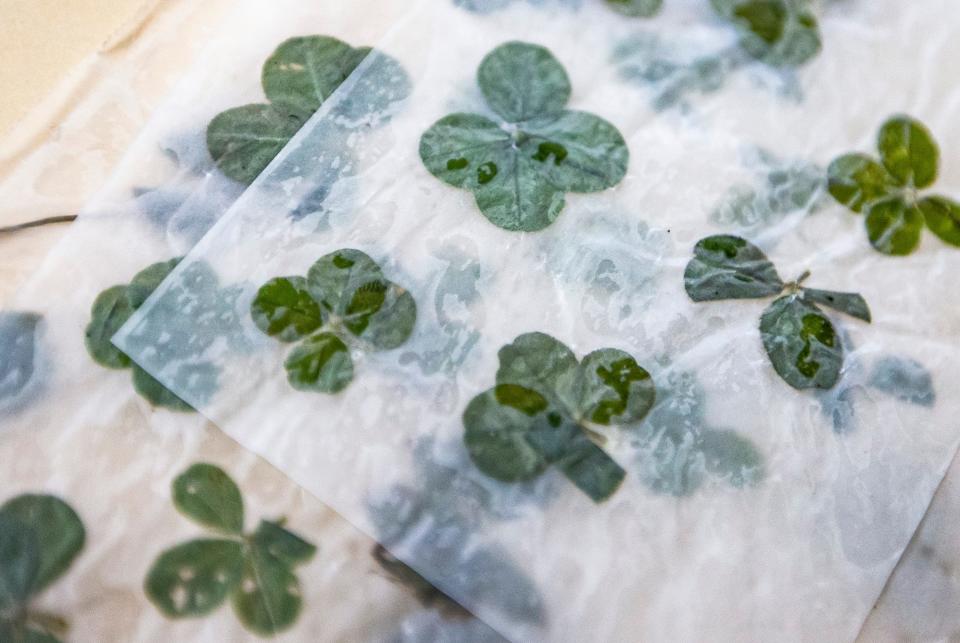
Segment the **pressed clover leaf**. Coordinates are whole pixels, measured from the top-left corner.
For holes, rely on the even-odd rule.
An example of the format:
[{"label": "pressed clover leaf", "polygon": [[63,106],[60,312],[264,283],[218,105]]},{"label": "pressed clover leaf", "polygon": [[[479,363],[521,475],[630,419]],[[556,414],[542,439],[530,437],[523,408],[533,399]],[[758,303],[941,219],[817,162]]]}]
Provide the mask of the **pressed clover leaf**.
[{"label": "pressed clover leaf", "polygon": [[59,642],[60,626],[65,629],[67,623],[61,618],[51,614],[31,611],[30,601],[66,571],[80,552],[85,542],[85,532],[83,524],[73,509],[59,498],[47,495],[24,494],[7,501],[0,509],[0,640]]},{"label": "pressed clover leaf", "polygon": [[650,17],[656,14],[662,8],[663,0],[605,0],[608,6],[622,14],[633,17]]},{"label": "pressed clover leaf", "polygon": [[591,426],[628,425],[640,421],[654,404],[655,390],[649,374],[626,352],[608,348],[594,351],[579,362],[571,350],[553,337],[542,333],[528,333],[518,337],[499,351],[500,366],[496,375],[496,386],[476,396],[467,406],[463,415],[465,430],[464,440],[471,458],[483,473],[503,482],[517,482],[532,479],[553,465],[596,502],[603,501],[615,492],[625,476],[625,471],[594,442],[602,439]]},{"label": "pressed clover leaf", "polygon": [[919,245],[924,224],[945,243],[960,247],[960,204],[943,196],[920,197],[919,190],[929,187],[935,182],[938,173],[939,149],[930,132],[922,123],[908,116],[899,115],[891,118],[880,129],[877,143],[880,161],[859,153],[846,154],[834,160],[828,168],[829,190],[834,198],[854,212],[863,212],[869,240],[875,249],[888,255],[908,255]]},{"label": "pressed clover leaf", "polygon": [[202,616],[215,610],[229,598],[238,617],[249,630],[262,635],[270,635],[289,628],[296,620],[302,607],[299,584],[292,567],[307,562],[315,553],[316,547],[284,528],[282,522],[261,521],[256,531],[248,535],[243,534],[243,503],[238,487],[221,468],[198,462],[173,481],[173,501],[181,512],[200,523],[219,532],[221,537],[195,539],[162,552],[149,571],[145,584],[147,595],[164,614],[172,618]]},{"label": "pressed clover leaf", "polygon": [[31,385],[36,370],[38,330],[41,318],[38,314],[8,311],[1,311],[0,316],[0,353],[3,357],[0,361],[0,412],[16,405]]},{"label": "pressed clover leaf", "polygon": [[238,534],[242,532],[243,524],[243,505],[240,491],[232,479],[221,468],[205,463],[199,463],[192,466],[173,481],[173,498],[175,506],[183,513],[204,526],[230,534]]},{"label": "pressed clover leaf", "polygon": [[738,488],[757,485],[765,476],[763,458],[751,441],[734,431],[712,426],[708,418],[706,393],[695,374],[688,371],[669,372],[658,386],[657,401],[632,440],[637,448],[640,480],[655,492],[679,497],[693,494],[710,478]]},{"label": "pressed clover leaf", "polygon": [[764,347],[776,371],[788,384],[798,389],[814,388],[829,389],[837,383],[843,363],[843,349],[841,340],[830,320],[819,308],[818,303],[867,322],[871,321],[870,311],[864,299],[858,294],[809,289],[801,285],[808,273],[787,285],[781,280],[772,264],[758,247],[737,236],[716,235],[700,240],[695,246],[693,259],[688,263],[684,276],[685,288],[693,301],[771,297],[780,295],[763,313],[760,322],[760,332]]},{"label": "pressed clover leaf", "polygon": [[811,0],[710,0],[718,14],[737,28],[740,39],[740,46],[751,56],[774,67],[792,67],[802,65],[820,52],[821,40],[817,20],[813,12]]},{"label": "pressed clover leaf", "polygon": [[[354,71],[373,50],[367,47],[355,48],[335,38],[316,35],[289,39],[280,45],[265,63],[262,72],[262,85],[269,104],[251,104],[230,109],[218,114],[209,124],[206,135],[208,149],[218,168],[229,177],[244,184],[252,183],[304,124]],[[343,115],[352,120],[369,122],[377,117],[385,117],[385,111],[390,104],[405,97],[409,92],[409,79],[398,62],[378,52],[375,90],[363,87],[363,100],[355,105],[346,100]]]},{"label": "pressed clover leaf", "polygon": [[[129,356],[111,343],[111,339],[179,263],[179,258],[153,264],[136,274],[129,284],[112,286],[98,295],[92,307],[91,318],[85,333],[86,348],[93,359],[103,366],[116,369],[131,368],[134,388],[143,397],[154,405],[177,411],[193,411],[192,407],[164,386],[138,365],[133,363]],[[216,374],[207,373],[207,382],[212,377],[215,384]]]},{"label": "pressed clover leaf", "polygon": [[481,62],[477,76],[479,87],[498,122],[480,114],[457,113],[446,116],[435,123],[420,138],[420,156],[425,166],[435,176],[450,185],[472,191],[482,213],[495,225],[511,231],[537,231],[549,226],[564,208],[564,192],[597,192],[617,185],[626,173],[629,154],[624,138],[612,124],[594,115],[565,109],[571,94],[571,85],[564,68],[548,50],[540,46],[519,42],[509,42],[493,50]]},{"label": "pressed clover leaf", "polygon": [[322,257],[309,269],[307,277],[291,276],[272,279],[261,287],[251,305],[251,316],[256,326],[266,334],[287,342],[303,340],[292,349],[285,362],[289,383],[298,390],[335,393],[345,388],[353,378],[353,364],[349,346],[364,347],[373,350],[390,350],[403,344],[412,332],[416,317],[416,304],[409,292],[387,279],[378,264],[360,250],[342,249]]}]

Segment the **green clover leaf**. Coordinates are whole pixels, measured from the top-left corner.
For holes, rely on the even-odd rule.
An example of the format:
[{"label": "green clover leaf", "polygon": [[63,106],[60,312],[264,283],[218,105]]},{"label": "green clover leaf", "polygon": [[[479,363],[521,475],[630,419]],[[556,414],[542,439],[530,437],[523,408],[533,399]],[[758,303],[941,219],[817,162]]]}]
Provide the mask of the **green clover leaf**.
[{"label": "green clover leaf", "polygon": [[276,278],[266,283],[260,290],[251,310],[254,322],[261,331],[284,342],[290,342],[303,339],[322,326],[323,316],[320,307],[306,288],[306,279],[302,277],[292,276]]},{"label": "green clover leaf", "polygon": [[0,640],[60,642],[56,635],[62,632],[50,630],[65,628],[66,624],[59,616],[31,611],[30,601],[67,570],[82,549],[86,538],[83,523],[72,508],[60,499],[49,495],[25,494],[11,499],[0,508]]},{"label": "green clover leaf", "polygon": [[242,497],[239,489],[231,478],[220,468],[206,463],[199,463],[193,465],[173,481],[173,501],[179,511],[204,526],[230,534],[238,534],[242,532],[244,515]]},{"label": "green clover leaf", "polygon": [[650,17],[656,14],[662,8],[663,0],[606,0],[607,5],[619,13],[632,17]]},{"label": "green clover leaf", "polygon": [[760,249],[744,239],[727,235],[717,235],[702,239],[695,246],[694,257],[688,264],[684,275],[685,288],[693,301],[768,297],[781,294],[762,314],[760,322],[761,338],[766,352],[777,374],[795,389],[831,388],[837,383],[843,363],[842,343],[831,322],[816,304],[824,305],[869,323],[871,316],[867,303],[859,294],[805,288],[801,284],[810,274],[805,274],[793,282],[784,284],[772,264]]},{"label": "green clover leaf", "polygon": [[829,191],[834,198],[854,212],[866,212],[865,224],[872,247],[885,254],[901,256],[911,254],[919,245],[924,224],[943,241],[954,246],[960,246],[960,204],[943,196],[920,197],[919,190],[932,186],[937,178],[940,152],[938,146],[929,130],[920,122],[908,116],[898,115],[891,118],[880,127],[877,143],[880,161],[859,153],[846,154],[834,160],[828,168]]},{"label": "green clover leaf", "polygon": [[[280,45],[263,65],[261,82],[268,103],[251,104],[229,109],[217,115],[208,125],[206,137],[208,150],[218,168],[229,177],[243,184],[251,184],[307,121],[373,51],[367,47],[355,48],[335,38],[316,35],[289,39]],[[362,90],[364,100],[351,102],[348,98],[342,107],[343,115],[354,121],[370,121],[385,117],[390,104],[407,96],[410,90],[408,77],[398,62],[377,51],[377,67],[368,83],[376,83],[376,88]]]},{"label": "green clover leaf", "polygon": [[526,333],[499,350],[500,365],[496,377],[496,386],[474,397],[463,412],[464,441],[471,459],[484,474],[504,482],[519,482],[535,478],[553,464],[570,480],[597,503],[613,495],[625,476],[625,471],[594,442],[603,439],[591,426],[629,425],[641,421],[655,402],[655,389],[649,374],[626,352],[610,348],[593,351],[580,362],[570,349],[554,338],[543,333]]},{"label": "green clover leaf", "polygon": [[685,268],[684,281],[687,292],[694,301],[702,301],[764,297],[779,293],[784,285],[773,265],[759,248],[739,237],[728,235],[715,235],[699,240],[694,249],[694,257]]},{"label": "green clover leaf", "polygon": [[341,391],[349,384],[353,376],[353,364],[346,344],[335,334],[324,332],[310,337],[293,349],[284,363],[291,386],[298,390],[334,393]]},{"label": "green clover leaf", "polygon": [[419,150],[424,165],[434,176],[450,185],[472,191],[480,211],[494,224],[510,231],[538,231],[550,225],[564,208],[564,192],[598,192],[616,185],[625,176],[629,152],[623,137],[612,124],[592,114],[565,109],[571,94],[571,85],[564,68],[547,48],[522,42],[509,42],[498,47],[488,54],[480,64],[477,76],[479,86],[491,110],[501,119],[500,123],[478,114],[456,113],[441,118],[422,135]]},{"label": "green clover leaf", "polygon": [[243,501],[238,487],[221,468],[198,462],[173,481],[174,504],[184,514],[221,533],[223,537],[195,539],[166,550],[154,561],[144,585],[147,596],[169,618],[186,618],[209,614],[230,598],[235,613],[245,627],[258,634],[270,635],[289,628],[296,620],[302,607],[298,580],[292,570],[297,565],[307,562],[315,554],[316,548],[282,526],[282,522],[261,521],[256,531],[248,535],[243,535]]},{"label": "green clover leaf", "polygon": [[776,299],[762,314],[760,322],[761,337],[766,351],[776,371],[787,383],[796,388],[832,388],[838,381],[843,362],[843,350],[840,340],[829,319],[814,305],[796,293]]},{"label": "green clover leaf", "polygon": [[[99,294],[93,303],[90,321],[85,332],[85,344],[88,352],[95,361],[105,367],[116,369],[131,368],[134,390],[153,405],[177,412],[192,412],[193,407],[156,379],[139,365],[132,362],[129,356],[111,343],[111,339],[176,267],[181,259],[177,258],[152,264],[135,275],[129,284],[112,286]],[[185,289],[178,289],[163,303],[176,305],[178,309],[189,307],[195,310],[197,319],[215,320],[208,333],[192,333],[187,335],[176,329],[165,327],[155,331],[168,337],[158,349],[164,351],[163,357],[176,365],[170,379],[180,388],[184,387],[206,395],[217,388],[218,369],[210,363],[185,361],[196,356],[218,336],[223,335],[228,321],[223,309],[232,307],[229,300],[232,295],[219,289],[216,276],[205,264],[197,263],[189,266],[182,279],[189,285],[188,293],[199,293],[188,298],[180,296]]]},{"label": "green clover leaf", "polygon": [[416,303],[408,291],[387,279],[379,265],[363,252],[353,249],[342,249],[319,258],[310,268],[306,277],[293,276],[271,279],[260,288],[251,305],[251,315],[256,326],[266,334],[288,342],[302,340],[288,355],[285,364],[291,386],[298,390],[335,393],[344,389],[353,378],[353,363],[350,350],[354,347],[377,351],[397,348],[411,336],[416,319]]},{"label": "green clover leaf", "polygon": [[740,46],[751,56],[773,67],[792,67],[802,65],[818,54],[821,48],[821,40],[817,20],[813,12],[810,0],[711,0],[714,9],[722,17],[734,25],[740,35]]}]

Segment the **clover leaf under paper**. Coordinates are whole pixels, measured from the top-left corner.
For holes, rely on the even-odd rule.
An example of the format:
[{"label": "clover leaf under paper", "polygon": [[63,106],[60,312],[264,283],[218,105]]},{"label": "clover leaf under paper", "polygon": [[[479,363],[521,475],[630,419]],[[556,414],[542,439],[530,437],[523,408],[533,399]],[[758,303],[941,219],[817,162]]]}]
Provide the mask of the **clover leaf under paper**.
[{"label": "clover leaf under paper", "polygon": [[496,376],[496,386],[476,396],[468,405],[463,414],[464,440],[473,463],[486,475],[505,482],[518,482],[535,478],[552,464],[596,502],[603,501],[615,492],[625,476],[624,470],[597,445],[595,427],[633,424],[641,420],[653,405],[655,389],[649,374],[626,352],[609,348],[593,351],[580,362],[570,349],[554,338],[543,333],[528,333],[518,337],[499,351],[500,367]]},{"label": "clover leaf under paper", "polygon": [[688,371],[674,371],[666,374],[664,381],[658,383],[656,403],[631,440],[637,449],[638,478],[654,492],[679,497],[691,495],[699,489],[708,478],[724,482],[735,488],[758,485],[765,475],[764,460],[755,445],[745,437],[732,430],[712,426],[707,413],[706,393],[695,373]]},{"label": "clover leaf under paper", "polygon": [[284,342],[299,342],[288,355],[285,364],[291,386],[299,390],[333,393],[343,390],[353,378],[353,363],[350,352],[350,346],[376,351],[396,348],[405,342],[412,332],[416,317],[416,303],[408,291],[387,279],[378,264],[360,250],[342,249],[319,258],[309,270],[307,276],[290,276],[271,279],[260,288],[251,305],[251,318],[262,332]]},{"label": "clover leaf under paper", "polygon": [[760,317],[760,333],[765,350],[778,375],[794,388],[801,389],[813,388],[828,389],[837,383],[843,363],[843,349],[841,340],[830,320],[817,305],[824,305],[867,322],[871,320],[870,311],[864,299],[858,294],[804,288],[801,284],[806,275],[788,285],[782,281],[772,263],[759,248],[742,238],[729,235],[715,235],[699,240],[694,249],[694,257],[687,265],[684,276],[685,288],[692,300],[697,302],[727,299],[764,298],[780,294]]},{"label": "clover leaf under paper", "polygon": [[16,405],[33,381],[36,369],[38,328],[42,317],[36,314],[10,311],[0,311],[0,353],[3,357],[0,361],[0,411]]},{"label": "clover leaf under paper", "polygon": [[239,489],[227,473],[213,464],[197,463],[176,478],[173,484],[174,504],[186,516],[217,531],[220,537],[195,539],[166,550],[153,563],[145,582],[145,592],[162,613],[172,618],[203,616],[213,611],[230,598],[235,613],[247,629],[260,635],[269,635],[288,629],[296,620],[302,608],[299,581],[292,568],[311,559],[316,551],[315,547],[284,527],[281,522],[262,521],[252,534],[243,534],[243,503]]},{"label": "clover leaf under paper", "polygon": [[450,185],[472,191],[480,211],[495,225],[511,231],[536,231],[547,227],[558,217],[564,206],[566,192],[596,192],[615,186],[625,175],[630,153],[622,136],[614,126],[596,115],[565,109],[571,94],[571,85],[564,68],[548,49],[537,45],[510,41],[496,48],[484,58],[478,69],[477,80],[488,106],[497,116],[498,121],[479,114],[457,113],[446,116],[435,123],[421,137],[419,151],[424,165],[435,176]]},{"label": "clover leaf under paper", "polygon": [[663,0],[605,0],[608,6],[622,14],[633,17],[650,17],[656,14],[662,8]]},{"label": "clover leaf under paper", "polygon": [[740,46],[751,56],[773,67],[792,67],[802,65],[818,54],[821,48],[821,39],[811,0],[711,0],[714,10],[737,29],[740,39]]},{"label": "clover leaf under paper", "polygon": [[85,530],[82,522],[73,509],[60,499],[50,495],[24,494],[8,500],[0,509],[0,639],[14,641],[37,641],[58,642],[61,632],[50,631],[51,615],[34,614],[30,606],[30,601],[63,574],[77,557],[85,542]]},{"label": "clover leaf under paper", "polygon": [[353,101],[346,97],[341,106],[340,115],[351,121],[372,124],[374,120],[385,118],[390,104],[405,97],[409,92],[409,80],[403,68],[392,58],[366,47],[355,48],[335,38],[314,35],[292,38],[281,44],[265,62],[262,72],[262,86],[269,103],[244,105],[221,112],[209,124],[206,135],[208,149],[218,168],[229,177],[243,184],[251,184],[307,121],[372,52],[376,55],[374,75],[358,92],[362,99]]},{"label": "clover leaf under paper", "polygon": [[885,122],[880,129],[877,142],[880,160],[858,153],[846,154],[834,160],[828,168],[829,191],[834,198],[854,212],[865,213],[865,224],[871,245],[880,252],[891,255],[908,255],[919,245],[924,224],[943,241],[951,245],[960,246],[960,203],[943,196],[920,196],[919,191],[932,185],[938,176],[939,148],[929,130],[920,122],[908,116],[898,115]]},{"label": "clover leaf under paper", "polygon": [[[97,296],[90,311],[91,319],[84,334],[88,354],[100,365],[116,369],[131,368],[134,390],[153,405],[176,411],[193,411],[192,407],[137,364],[133,363],[129,356],[111,343],[112,338],[178,264],[181,259],[173,259],[153,264],[138,272],[129,283],[108,288]],[[200,380],[206,388],[215,387],[216,373],[203,369]],[[197,370],[195,365],[184,364],[179,367],[178,374],[184,376],[186,370]]]}]

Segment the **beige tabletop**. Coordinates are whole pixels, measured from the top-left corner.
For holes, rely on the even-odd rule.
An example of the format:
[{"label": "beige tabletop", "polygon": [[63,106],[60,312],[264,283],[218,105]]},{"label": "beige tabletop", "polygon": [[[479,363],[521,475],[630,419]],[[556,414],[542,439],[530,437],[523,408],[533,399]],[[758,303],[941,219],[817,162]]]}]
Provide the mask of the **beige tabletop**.
[{"label": "beige tabletop", "polygon": [[75,65],[107,43],[138,15],[145,5],[153,4],[150,0],[72,0],[66,3],[61,0],[0,0],[0,49],[3,53],[3,63],[0,67],[0,87],[4,88],[0,101],[0,137],[4,137],[49,94]]}]

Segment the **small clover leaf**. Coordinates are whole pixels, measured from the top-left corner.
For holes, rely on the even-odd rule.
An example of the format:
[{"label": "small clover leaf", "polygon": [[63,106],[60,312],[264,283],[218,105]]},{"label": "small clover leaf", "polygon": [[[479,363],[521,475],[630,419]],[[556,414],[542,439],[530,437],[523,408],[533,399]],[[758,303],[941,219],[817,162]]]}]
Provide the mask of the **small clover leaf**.
[{"label": "small clover leaf", "polygon": [[290,342],[302,339],[318,329],[323,323],[323,316],[319,305],[312,297],[306,286],[306,278],[293,276],[276,278],[268,282],[260,289],[251,309],[254,322],[261,331],[281,341]]},{"label": "small clover leaf", "polygon": [[223,470],[211,464],[201,463],[192,466],[173,481],[174,503],[180,511],[204,525],[217,530],[224,537],[195,539],[163,551],[152,565],[144,585],[148,598],[169,618],[201,617],[215,610],[229,598],[238,617],[249,630],[262,635],[270,635],[286,629],[295,622],[302,607],[298,580],[292,570],[294,566],[307,562],[314,554],[317,548],[282,526],[282,522],[261,521],[256,531],[248,535],[243,534],[243,504],[239,489]]},{"label": "small clover leaf", "polygon": [[912,359],[888,355],[880,358],[874,365],[871,371],[868,382],[870,386],[903,401],[926,407],[932,407],[936,399],[932,375],[923,365]]},{"label": "small clover leaf", "polygon": [[[207,147],[218,168],[228,177],[245,184],[252,183],[307,121],[373,51],[368,47],[355,48],[333,37],[315,35],[289,39],[280,45],[265,63],[262,72],[262,86],[269,103],[250,104],[226,110],[211,120],[206,133]],[[364,88],[362,101],[345,100],[342,115],[354,121],[371,122],[385,117],[390,104],[409,95],[409,79],[398,62],[377,51],[376,88]]]},{"label": "small clover leaf", "polygon": [[816,306],[793,293],[777,299],[761,314],[760,331],[765,349],[776,371],[787,383],[796,388],[832,388],[838,380],[843,361],[843,348],[830,320]]},{"label": "small clover leaf", "polygon": [[[150,265],[135,275],[129,284],[112,286],[98,295],[91,309],[91,320],[85,332],[85,345],[92,358],[105,367],[116,369],[131,368],[134,390],[153,405],[175,411],[192,412],[194,408],[161,383],[139,365],[132,362],[129,356],[111,343],[111,339],[176,267],[181,259],[177,258]],[[222,309],[230,296],[218,288],[216,276],[203,264],[192,264],[184,274],[184,280],[189,283],[191,292],[203,293],[196,301],[174,296],[178,308],[192,307],[196,312],[196,317],[217,320],[209,334],[178,335],[178,329],[164,328],[160,331],[168,337],[161,348],[169,361],[183,360],[198,354],[214,337],[223,333],[228,321]],[[217,367],[207,362],[187,362],[177,363],[171,379],[177,386],[206,394],[216,389],[218,377]]]},{"label": "small clover leaf", "polygon": [[527,43],[509,42],[493,50],[482,61],[477,74],[478,84],[491,110],[501,119],[500,123],[478,114],[456,113],[441,118],[422,135],[419,152],[425,167],[435,176],[450,185],[472,191],[480,211],[494,224],[510,231],[538,231],[550,225],[564,208],[564,192],[593,192],[605,190],[619,183],[626,173],[629,152],[623,137],[612,124],[592,114],[566,110],[572,87],[564,68],[546,48]]},{"label": "small clover leaf", "polygon": [[94,302],[91,312],[91,321],[87,327],[85,335],[85,344],[90,355],[98,363],[109,368],[120,369],[130,367],[131,359],[111,343],[111,339],[133,314],[135,310],[128,296],[127,285],[118,285],[107,289],[98,295]]},{"label": "small clover leaf", "polygon": [[231,594],[231,601],[235,612],[241,621],[249,630],[262,635],[270,635],[288,627],[296,620],[302,607],[302,601],[299,581],[286,562],[272,556],[260,547],[252,547],[244,562],[243,575],[238,589]]},{"label": "small clover leaf", "polygon": [[935,181],[938,171],[939,149],[928,129],[921,123],[913,119],[901,116],[892,118],[882,125],[878,137],[878,149],[884,166],[899,186],[911,186],[918,189],[928,187]]},{"label": "small clover leaf", "polygon": [[911,254],[919,245],[924,224],[943,241],[951,245],[960,246],[960,204],[948,198],[940,196],[920,197],[919,190],[930,187],[938,177],[939,149],[929,130],[920,122],[908,116],[899,115],[891,118],[880,127],[877,143],[880,161],[859,153],[846,154],[834,160],[828,168],[829,191],[834,198],[854,212],[866,212],[865,223],[869,239],[874,248],[885,254],[899,256]]},{"label": "small clover leaf", "polygon": [[687,265],[684,276],[686,289],[693,301],[702,301],[766,297],[781,292],[784,285],[774,266],[756,246],[739,237],[728,235],[715,235],[699,240],[694,249],[694,257]]},{"label": "small clover leaf", "polygon": [[554,465],[573,483],[596,502],[603,501],[615,492],[625,476],[624,470],[593,441],[602,439],[591,426],[627,425],[639,422],[653,406],[655,391],[650,375],[626,352],[609,348],[593,351],[579,363],[571,349],[545,333],[526,333],[499,351],[500,366],[496,375],[496,386],[474,397],[463,413],[464,441],[472,461],[486,475],[504,482],[517,482],[537,478],[549,465]]},{"label": "small clover leaf", "polygon": [[239,489],[232,479],[220,468],[206,463],[199,463],[193,465],[173,481],[173,501],[178,510],[202,525],[230,534],[238,534],[242,532],[244,515],[242,497]]},{"label": "small clover leaf", "polygon": [[718,14],[736,27],[740,37],[740,46],[751,56],[773,67],[792,67],[802,65],[818,54],[821,48],[821,40],[817,20],[812,10],[810,0],[711,0],[713,7]]},{"label": "small clover leaf", "polygon": [[633,17],[650,17],[656,14],[662,8],[663,0],[605,0],[608,6],[622,14]]},{"label": "small clover leaf", "polygon": [[589,353],[578,366],[578,373],[573,380],[576,391],[569,399],[575,400],[575,407],[579,415],[594,423],[606,426],[613,424],[629,424],[641,420],[652,407],[655,396],[655,388],[648,372],[637,364],[633,357],[621,350],[606,348]]},{"label": "small clover leaf", "polygon": [[334,393],[341,391],[349,384],[353,376],[353,364],[346,344],[335,334],[324,332],[310,337],[293,349],[284,363],[291,386],[298,390]]},{"label": "small clover leaf", "polygon": [[344,389],[353,378],[353,364],[350,352],[350,345],[376,350],[388,350],[401,346],[411,334],[416,318],[416,304],[409,292],[387,279],[378,264],[360,250],[342,249],[322,257],[309,269],[307,277],[292,276],[272,279],[261,287],[251,305],[251,317],[260,330],[283,341],[301,341],[290,353],[285,362],[290,385],[299,390],[335,393]]},{"label": "small clover leaf", "polygon": [[804,288],[804,299],[810,302],[824,305],[863,321],[871,322],[871,315],[867,303],[861,295],[854,293],[846,293]]},{"label": "small clover leaf", "polygon": [[34,379],[37,359],[37,347],[41,317],[33,313],[2,311],[0,315],[0,354],[4,355],[0,363],[0,412],[13,408],[25,399]]},{"label": "small clover leaf", "polygon": [[697,491],[709,477],[737,488],[757,485],[765,476],[763,458],[753,443],[734,431],[712,426],[706,413],[707,397],[700,382],[694,373],[687,371],[675,371],[667,374],[658,387],[658,398],[656,404],[644,421],[634,440],[637,450],[640,480],[655,492],[679,497],[690,495]]},{"label": "small clover leaf", "polygon": [[831,322],[816,304],[822,304],[869,323],[872,317],[865,301],[859,294],[810,289],[800,286],[809,273],[786,285],[779,278],[773,265],[759,248],[739,237],[717,235],[700,240],[695,246],[694,257],[687,265],[684,279],[687,292],[693,301],[766,297],[780,295],[761,316],[760,331],[763,344],[774,368],[781,378],[796,389],[833,387],[838,380],[843,363],[842,343]]},{"label": "small clover leaf", "polygon": [[917,206],[923,216],[928,228],[943,241],[951,245],[960,247],[960,204],[950,199],[940,196],[924,197],[917,202]]},{"label": "small clover leaf", "polygon": [[281,560],[290,565],[293,565],[310,560],[316,552],[316,547],[286,529],[279,523],[262,519],[252,537],[254,543],[276,559]]},{"label": "small clover leaf", "polygon": [[165,615],[174,618],[205,615],[216,609],[239,584],[243,569],[243,547],[240,542],[222,539],[196,539],[164,551],[155,561],[148,575],[145,587],[148,596]]},{"label": "small clover leaf", "polygon": [[33,612],[30,607],[30,600],[47,587],[67,570],[79,553],[85,543],[85,530],[82,522],[73,509],[59,498],[47,495],[24,494],[7,501],[0,509],[0,639],[14,641],[42,641],[58,643],[59,628],[67,626],[64,620],[54,615]]}]

